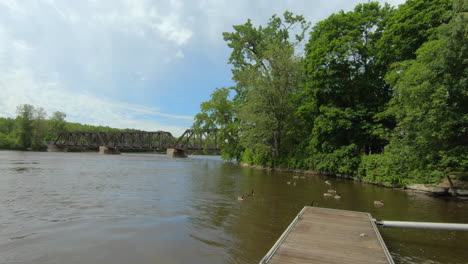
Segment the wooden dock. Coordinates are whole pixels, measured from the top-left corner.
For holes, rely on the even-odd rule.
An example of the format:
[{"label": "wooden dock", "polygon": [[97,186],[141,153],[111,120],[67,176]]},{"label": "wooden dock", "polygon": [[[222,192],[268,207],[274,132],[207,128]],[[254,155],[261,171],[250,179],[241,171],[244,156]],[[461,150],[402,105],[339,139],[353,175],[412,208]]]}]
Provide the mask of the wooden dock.
[{"label": "wooden dock", "polygon": [[368,213],[350,211],[315,207],[304,207],[260,263],[344,263],[394,263],[382,238],[370,214]]}]

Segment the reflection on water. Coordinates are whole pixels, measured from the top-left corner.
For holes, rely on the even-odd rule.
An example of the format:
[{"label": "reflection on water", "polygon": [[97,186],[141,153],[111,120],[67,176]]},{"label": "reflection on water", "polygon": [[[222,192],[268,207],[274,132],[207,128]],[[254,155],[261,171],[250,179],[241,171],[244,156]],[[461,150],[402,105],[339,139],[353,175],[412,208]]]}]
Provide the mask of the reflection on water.
[{"label": "reflection on water", "polygon": [[[393,220],[453,222],[464,223],[468,218],[467,202],[449,199],[435,199],[426,195],[395,190],[319,176],[296,177],[292,174],[260,171],[222,162],[216,157],[192,157],[185,159],[170,159],[162,155],[100,155],[93,153],[45,153],[0,151],[0,263],[254,263],[261,259],[303,206],[315,201],[315,206],[370,212],[376,219]],[[397,263],[466,263],[468,256],[467,250],[468,234],[461,232],[379,229]],[[330,189],[326,180],[343,196],[340,200],[323,197],[323,193]],[[238,201],[237,196],[255,189],[255,196]],[[384,200],[385,205],[379,208],[374,206],[373,200]]]}]

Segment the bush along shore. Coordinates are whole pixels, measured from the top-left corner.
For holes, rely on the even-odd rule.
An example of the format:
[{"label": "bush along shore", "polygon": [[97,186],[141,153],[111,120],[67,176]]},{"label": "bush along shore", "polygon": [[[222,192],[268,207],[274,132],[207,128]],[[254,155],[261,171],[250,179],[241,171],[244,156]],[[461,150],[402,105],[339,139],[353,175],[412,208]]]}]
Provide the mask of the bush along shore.
[{"label": "bush along shore", "polygon": [[[393,186],[367,181],[346,175],[340,174],[327,174],[326,172],[322,172],[309,170],[305,170],[282,168],[276,168],[266,167],[258,165],[252,165],[245,163],[240,163],[241,166],[244,167],[262,170],[280,172],[284,172],[296,174],[312,175],[323,175],[366,183],[388,188],[393,188],[403,190],[416,191],[438,196],[453,196],[463,198],[468,198],[468,180],[467,182],[468,175],[464,176],[451,175],[449,176],[438,184],[411,184],[407,186]],[[450,177],[450,180],[447,178]]]}]

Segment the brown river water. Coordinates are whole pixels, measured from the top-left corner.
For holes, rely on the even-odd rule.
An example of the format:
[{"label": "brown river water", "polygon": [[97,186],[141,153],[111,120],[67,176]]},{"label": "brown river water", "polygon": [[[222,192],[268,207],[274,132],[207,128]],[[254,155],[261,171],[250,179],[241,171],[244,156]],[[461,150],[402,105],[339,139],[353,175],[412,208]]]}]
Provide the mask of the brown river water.
[{"label": "brown river water", "polygon": [[[297,179],[296,187],[286,182],[293,180],[293,174],[263,171],[223,162],[217,157],[201,156],[182,159],[170,159],[163,155],[132,154],[112,155],[100,155],[96,153],[59,153],[0,151],[0,263],[171,263],[258,263],[300,210],[314,199],[316,206],[368,212],[377,220],[399,220],[468,223],[468,202],[462,200],[434,198],[423,194],[390,189],[322,176],[309,176]],[[378,228],[396,263],[468,263],[468,232],[407,230]],[[328,188],[326,179],[344,196],[341,200],[323,198],[323,194]],[[237,196],[255,189],[255,196],[238,202]],[[382,208],[374,208],[373,200],[384,200],[385,204]]]}]

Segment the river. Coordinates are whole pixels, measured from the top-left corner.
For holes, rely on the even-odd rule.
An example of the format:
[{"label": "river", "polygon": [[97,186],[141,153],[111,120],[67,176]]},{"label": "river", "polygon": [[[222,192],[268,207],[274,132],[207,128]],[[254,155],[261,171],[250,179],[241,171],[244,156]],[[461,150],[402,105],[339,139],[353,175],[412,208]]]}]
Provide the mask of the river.
[{"label": "river", "polygon": [[[303,206],[315,201],[316,206],[369,212],[377,219],[466,223],[468,218],[468,202],[459,200],[435,198],[423,194],[390,189],[322,176],[309,176],[293,180],[293,174],[263,171],[223,162],[217,157],[201,156],[182,159],[170,159],[163,155],[132,154],[112,155],[100,155],[96,153],[60,153],[0,151],[0,263],[249,263],[258,263]],[[379,228],[384,240],[397,263],[466,263],[468,259],[468,232],[433,231],[384,229]],[[328,180],[343,195],[341,200],[323,198],[323,194],[328,188],[324,180]],[[255,196],[238,201],[238,195],[249,192],[255,189]],[[384,200],[385,205],[379,209],[374,207],[373,200]],[[288,185],[286,181],[297,181],[296,185]]]}]

